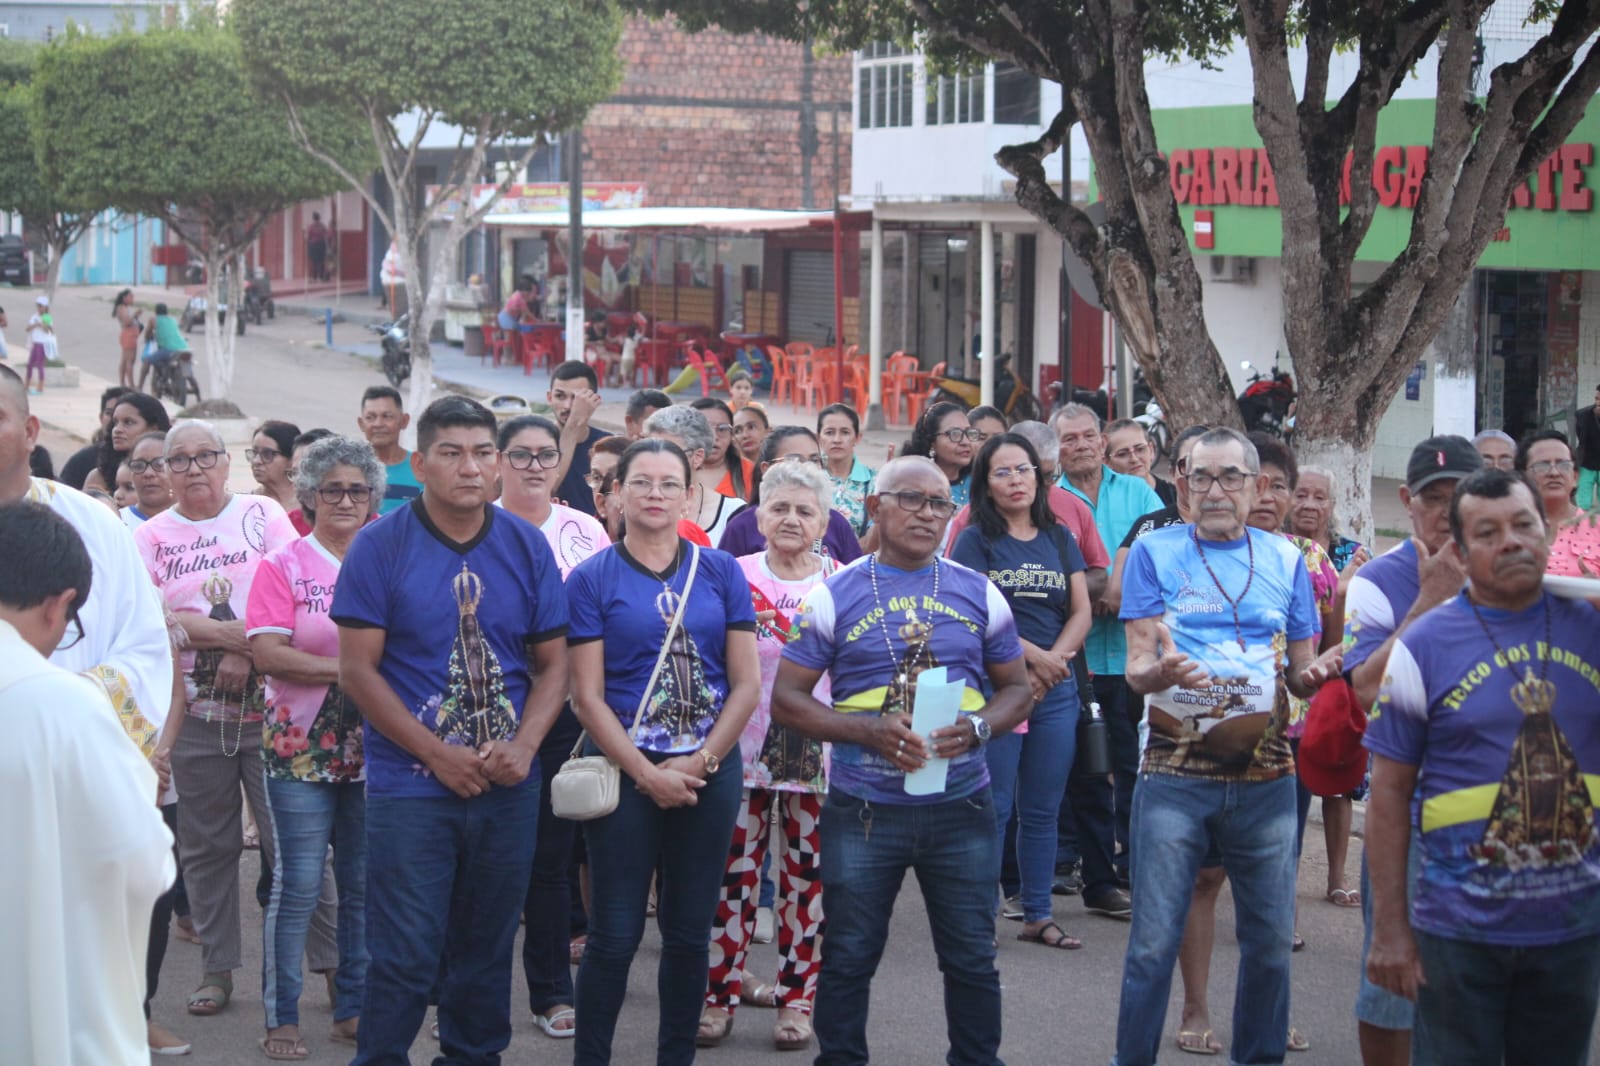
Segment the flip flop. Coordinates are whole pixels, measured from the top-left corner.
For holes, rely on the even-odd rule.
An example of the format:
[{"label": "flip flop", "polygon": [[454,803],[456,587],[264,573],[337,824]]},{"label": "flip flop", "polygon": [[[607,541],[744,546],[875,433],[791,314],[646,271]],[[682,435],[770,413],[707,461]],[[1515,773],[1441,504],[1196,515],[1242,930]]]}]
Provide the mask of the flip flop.
[{"label": "flip flop", "polygon": [[[309,1049],[302,1038],[291,1039],[287,1038],[263,1037],[257,1041],[267,1059],[278,1061],[302,1061],[308,1058],[310,1054]],[[287,1052],[273,1050],[269,1045],[287,1045],[291,1050]]]},{"label": "flip flop", "polygon": [[[567,1039],[572,1038],[576,1035],[575,1019],[576,1015],[574,1007],[563,1007],[548,1014],[537,1013],[533,1015],[536,1025],[549,1037],[555,1039]],[[557,1028],[558,1023],[570,1021],[574,1024],[567,1028]]]},{"label": "flip flop", "polygon": [[[1049,921],[1033,934],[1025,932],[1017,934],[1017,939],[1024,942],[1035,943],[1058,950],[1076,950],[1082,947],[1081,941],[1065,932],[1055,921]],[[1046,939],[1044,934],[1053,929],[1058,936],[1054,939]]]},{"label": "flip flop", "polygon": [[1329,890],[1325,896],[1325,900],[1336,906],[1346,908],[1360,908],[1362,900],[1358,890],[1343,888]]},{"label": "flip flop", "polygon": [[231,998],[233,987],[231,974],[205,974],[202,979],[202,984],[188,997],[187,1008],[189,1014],[197,1016],[213,1016],[225,1009]]},{"label": "flip flop", "polygon": [[1223,1050],[1221,1043],[1215,1038],[1213,1030],[1207,1029],[1203,1031],[1179,1030],[1176,1036],[1176,1044],[1181,1051],[1192,1054],[1210,1056],[1215,1056]]}]

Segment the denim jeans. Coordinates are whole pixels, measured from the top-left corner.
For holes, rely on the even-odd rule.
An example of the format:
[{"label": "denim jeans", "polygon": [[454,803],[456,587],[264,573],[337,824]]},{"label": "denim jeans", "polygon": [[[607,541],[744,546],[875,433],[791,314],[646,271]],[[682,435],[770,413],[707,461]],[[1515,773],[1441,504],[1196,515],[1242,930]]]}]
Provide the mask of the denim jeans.
[{"label": "denim jeans", "polygon": [[336,1022],[360,1015],[369,965],[365,934],[367,847],[365,832],[365,786],[362,781],[339,784],[288,780],[267,776],[266,786],[276,844],[272,894],[266,912],[263,936],[263,999],[266,1028],[299,1024],[299,999],[302,988],[301,960],[311,919],[320,898],[327,849],[332,843],[338,902],[337,938],[339,962],[334,984],[337,992]]},{"label": "denim jeans", "polygon": [[1413,1032],[1413,1064],[1423,1066],[1581,1066],[1587,1065],[1600,985],[1600,935],[1579,937],[1557,945],[1518,948],[1453,940],[1418,931],[1416,938],[1427,984],[1419,988]]},{"label": "denim jeans", "polygon": [[1197,873],[1210,840],[1218,847],[1232,888],[1240,956],[1232,1025],[1232,1062],[1248,1065],[1283,1062],[1286,1051],[1290,986],[1289,979],[1295,900],[1295,783],[1292,775],[1265,782],[1217,781],[1147,773],[1140,776],[1132,809],[1133,852],[1132,875],[1134,907],[1123,974],[1117,1031],[1116,1066],[1147,1066],[1155,1061],[1161,1043],[1174,966]]},{"label": "denim jeans", "polygon": [[567,760],[581,730],[570,708],[564,708],[541,745],[536,768],[542,776],[537,838],[523,910],[524,939],[522,957],[531,1013],[547,1014],[555,1007],[573,1005],[569,944],[571,936],[570,882],[574,879],[573,845],[578,823],[554,817],[549,798],[551,780]]},{"label": "denim jeans", "polygon": [[496,1066],[511,1039],[510,996],[513,944],[526,891],[536,838],[540,789],[537,777],[520,789],[495,788],[475,798],[369,796],[367,802],[368,887],[367,927],[371,961],[354,1066],[409,1066],[408,1051],[424,1021],[430,996],[443,973],[438,991],[441,1062],[457,1066]]},{"label": "denim jeans", "polygon": [[996,815],[989,789],[947,802],[916,806],[870,803],[834,789],[826,796],[821,815],[823,903],[826,927],[814,1017],[819,1052],[814,1066],[863,1066],[870,1061],[866,1035],[871,982],[884,952],[892,910],[907,870],[914,870],[924,898],[933,944],[943,977],[949,1066],[1001,1066],[1001,992],[995,961],[994,891],[998,870]]},{"label": "denim jeans", "polygon": [[[707,779],[693,806],[663,809],[624,779],[616,811],[585,825],[592,891],[588,938],[576,985],[578,1024],[573,1060],[576,1066],[597,1066],[611,1062],[613,1037],[627,988],[629,970],[643,935],[650,882],[659,867],[657,922],[662,942],[657,984],[660,1008],[656,1062],[661,1066],[678,1066],[694,1062],[696,1034],[707,983],[710,939],[735,823],[742,800],[742,763],[735,755]],[[657,764],[668,757],[646,752]]]},{"label": "denim jeans", "polygon": [[1056,859],[1058,817],[1074,755],[1080,706],[1075,684],[1069,679],[1051,689],[1033,709],[1026,734],[1011,733],[994,739],[985,747],[997,820],[997,842],[1003,852],[1014,801],[1017,815],[1016,849],[1025,922],[1039,922],[1052,917],[1051,889]]}]

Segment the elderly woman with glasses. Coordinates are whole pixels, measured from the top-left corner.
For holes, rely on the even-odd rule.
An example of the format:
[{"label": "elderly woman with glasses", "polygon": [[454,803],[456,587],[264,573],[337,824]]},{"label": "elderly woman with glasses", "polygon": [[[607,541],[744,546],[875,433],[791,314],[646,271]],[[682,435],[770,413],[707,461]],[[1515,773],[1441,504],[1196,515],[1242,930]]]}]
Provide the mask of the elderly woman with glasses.
[{"label": "elderly woman with glasses", "polygon": [[151,432],[142,435],[135,440],[124,463],[132,479],[135,500],[120,511],[121,517],[130,530],[134,530],[172,505],[172,491],[163,456],[165,449],[165,433]]},{"label": "elderly woman with glasses", "polygon": [[[761,486],[767,472],[782,464],[796,464],[825,469],[817,436],[804,426],[788,425],[776,427],[763,441],[755,469],[753,497],[757,505],[761,498]],[[752,507],[733,517],[723,535],[720,547],[737,558],[764,550],[768,546],[761,532],[757,508]],[[820,540],[821,551],[841,564],[850,562],[862,556],[861,545],[849,520],[836,509],[830,508],[824,532]]]},{"label": "elderly woman with glasses", "polygon": [[246,614],[246,632],[257,668],[266,676],[262,757],[276,845],[273,890],[264,925],[263,982],[266,1034],[262,1047],[270,1057],[303,1057],[307,1050],[299,1030],[300,962],[318,900],[327,848],[332,844],[338,900],[338,962],[333,1038],[354,1042],[369,960],[365,944],[365,778],[360,712],[338,685],[338,630],[328,615],[342,562],[353,540],[383,498],[386,473],[367,442],[334,435],[303,449],[294,480],[301,508],[312,523],[312,533],[271,552],[262,560],[250,589]]},{"label": "elderly woman with glasses", "polygon": [[287,513],[301,506],[298,489],[291,470],[291,459],[295,441],[300,433],[299,427],[289,422],[278,420],[266,420],[258,427],[245,454],[257,483],[254,493],[273,498],[281,504]]},{"label": "elderly woman with glasses", "polygon": [[576,1066],[598,1066],[611,1060],[613,1035],[627,989],[629,967],[643,935],[650,880],[661,869],[658,1062],[692,1062],[709,962],[709,942],[741,792],[739,739],[761,693],[751,591],[737,562],[724,552],[696,547],[678,535],[678,516],[693,472],[687,455],[669,440],[645,439],[630,446],[617,467],[626,527],[621,541],[576,567],[567,583],[573,708],[589,736],[588,753],[604,753],[626,776],[615,811],[585,824],[593,894],[587,945],[577,978]]},{"label": "elderly woman with glasses", "polygon": [[[750,586],[758,624],[756,639],[761,668],[761,697],[739,741],[744,777],[744,801],[729,850],[713,937],[709,984],[697,1039],[700,1046],[718,1045],[731,1030],[736,1009],[742,1003],[779,1008],[772,1039],[779,1050],[803,1049],[812,1037],[810,1014],[815,997],[822,917],[818,827],[827,782],[825,745],[771,723],[769,698],[784,646],[798,634],[800,604],[808,593],[836,570],[837,561],[814,551],[832,511],[833,485],[818,465],[790,461],[769,467],[763,474],[757,517],[767,548],[738,559]],[[771,820],[775,817],[784,838],[775,905],[781,924],[779,970],[774,986],[753,980],[743,969],[756,924],[759,874],[768,858]],[[827,680],[816,686],[818,699],[828,700]]]},{"label": "elderly woman with glasses", "polygon": [[[173,780],[180,794],[177,835],[193,919],[202,944],[203,978],[187,1004],[191,1015],[214,1015],[226,1007],[232,994],[232,971],[241,965],[238,864],[243,845],[241,786],[260,827],[262,861],[274,863],[274,839],[261,764],[265,696],[262,678],[242,619],[260,560],[297,538],[280,504],[267,497],[232,494],[226,487],[230,458],[215,428],[204,421],[186,420],[168,431],[163,457],[176,502],[134,532],[136,546],[180,633],[185,715],[172,750]],[[315,927],[309,951],[313,971],[332,971],[339,964],[330,921]]]},{"label": "elderly woman with glasses", "polygon": [[[567,758],[581,730],[570,706],[563,707],[541,744],[537,757],[541,776],[539,823],[524,911],[523,965],[528,987],[531,1013],[542,1031],[553,1039],[572,1038],[576,1029],[569,955],[570,893],[576,823],[554,817],[550,800],[551,782]],[[541,530],[549,544],[563,579],[579,564],[611,545],[606,529],[594,516],[552,501],[554,474],[561,460],[559,426],[544,417],[530,415],[513,418],[500,426],[497,441],[502,461],[502,490],[498,504]]]}]

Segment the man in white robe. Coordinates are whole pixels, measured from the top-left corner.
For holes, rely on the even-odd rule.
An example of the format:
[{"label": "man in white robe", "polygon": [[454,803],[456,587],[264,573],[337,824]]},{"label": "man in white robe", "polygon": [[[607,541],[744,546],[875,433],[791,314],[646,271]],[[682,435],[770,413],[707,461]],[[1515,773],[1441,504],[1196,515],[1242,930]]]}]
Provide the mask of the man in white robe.
[{"label": "man in white robe", "polygon": [[26,389],[13,370],[0,366],[0,504],[25,498],[45,504],[68,520],[81,536],[93,564],[93,589],[80,614],[85,637],[71,647],[56,649],[49,658],[55,665],[88,676],[103,687],[124,728],[148,758],[170,707],[172,688],[172,653],[160,597],[139,557],[128,530],[105,505],[63,484],[31,477],[28,458],[38,437],[38,420],[29,413]]},{"label": "man in white robe", "polygon": [[154,804],[158,777],[109,712],[102,687],[45,659],[68,634],[93,584],[87,551],[69,523],[45,506],[25,502],[0,505],[0,666],[0,727],[8,742],[0,747],[0,802],[8,813],[0,826],[0,988],[0,1025],[7,1061],[85,1066],[147,1066],[149,1055],[142,1005],[145,993],[145,956],[153,903],[173,881],[172,838]]}]

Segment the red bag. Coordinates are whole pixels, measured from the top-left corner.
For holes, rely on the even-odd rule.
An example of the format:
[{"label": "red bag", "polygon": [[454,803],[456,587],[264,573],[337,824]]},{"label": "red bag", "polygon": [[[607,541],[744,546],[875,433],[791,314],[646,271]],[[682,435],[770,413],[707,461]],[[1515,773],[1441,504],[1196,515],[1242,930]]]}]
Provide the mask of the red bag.
[{"label": "red bag", "polygon": [[1366,772],[1368,757],[1362,743],[1367,723],[1366,713],[1358,704],[1351,685],[1342,677],[1326,681],[1311,699],[1300,743],[1297,761],[1299,776],[1311,793],[1324,797],[1350,794],[1361,784]]}]

